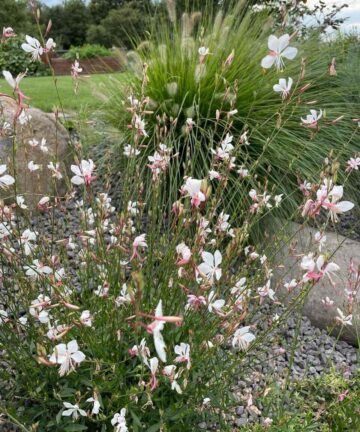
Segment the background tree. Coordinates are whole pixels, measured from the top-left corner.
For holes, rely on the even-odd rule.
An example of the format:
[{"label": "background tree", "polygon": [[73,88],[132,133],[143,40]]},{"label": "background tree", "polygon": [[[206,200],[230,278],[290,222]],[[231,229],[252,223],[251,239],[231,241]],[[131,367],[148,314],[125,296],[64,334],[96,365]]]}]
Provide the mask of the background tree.
[{"label": "background tree", "polygon": [[120,47],[129,48],[133,47],[133,42],[144,37],[146,31],[149,27],[151,19],[151,14],[154,7],[149,0],[139,1],[134,1],[126,2],[121,6],[111,10],[99,25],[92,25],[89,29],[87,35],[87,39],[89,43],[99,43],[109,47],[113,45]]},{"label": "background tree", "polygon": [[91,23],[91,15],[86,3],[82,0],[67,0],[63,5],[59,5],[52,7],[44,7],[42,19],[45,25],[50,18],[53,23],[51,35],[62,48],[67,49],[73,46],[82,46],[86,41],[86,33]]},{"label": "background tree", "polygon": [[0,0],[0,29],[2,30],[3,27],[13,27],[17,33],[29,33],[33,28],[33,21],[31,17],[30,12],[27,6],[27,2],[24,0]]}]

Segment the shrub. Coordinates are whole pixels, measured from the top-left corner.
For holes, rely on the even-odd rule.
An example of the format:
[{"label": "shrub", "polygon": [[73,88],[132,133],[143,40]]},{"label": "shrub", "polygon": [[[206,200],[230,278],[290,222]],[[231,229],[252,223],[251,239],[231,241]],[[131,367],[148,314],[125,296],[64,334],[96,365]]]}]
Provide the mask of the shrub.
[{"label": "shrub", "polygon": [[18,37],[13,37],[0,44],[0,71],[5,70],[10,71],[14,76],[26,70],[28,75],[46,75],[50,73],[45,66],[39,63],[33,63],[27,54],[22,50],[21,45],[24,41],[24,36],[16,36]]},{"label": "shrub", "polygon": [[97,45],[87,44],[80,47],[71,47],[67,53],[62,57],[73,60],[78,59],[87,59],[99,57],[105,57],[114,56],[111,50],[104,47],[105,46]]},{"label": "shrub", "polygon": [[[168,23],[158,23],[148,40],[139,44],[137,51],[130,53],[130,65],[134,71],[130,87],[138,90],[141,85],[141,64],[148,64],[146,92],[150,99],[149,108],[154,114],[147,118],[147,128],[151,138],[147,146],[150,154],[153,150],[158,130],[158,114],[163,116],[161,127],[171,128],[173,140],[181,158],[169,172],[176,173],[179,166],[190,161],[184,156],[190,155],[196,175],[201,176],[208,168],[209,159],[206,155],[209,145],[215,147],[224,135],[224,127],[217,120],[218,111],[223,116],[234,110],[230,130],[238,141],[245,132],[250,145],[243,147],[241,156],[244,164],[261,179],[268,175],[269,187],[288,197],[285,213],[288,217],[299,204],[300,196],[294,192],[296,185],[305,178],[315,180],[317,167],[331,150],[336,161],[342,164],[346,162],[345,155],[347,151],[354,154],[358,151],[357,140],[357,124],[351,120],[357,117],[359,69],[349,67],[350,63],[359,60],[359,51],[354,44],[343,49],[340,42],[322,42],[316,33],[305,39],[292,38],[292,45],[299,49],[295,60],[285,60],[284,70],[277,71],[275,67],[265,70],[260,65],[262,59],[267,53],[267,42],[271,29],[271,21],[265,12],[257,13],[234,9],[224,16],[221,11],[209,22],[204,17],[198,25],[196,16],[184,14],[180,25]],[[129,122],[129,114],[124,108],[124,89],[114,85],[110,95],[107,117],[114,125],[122,129]],[[300,119],[308,114],[310,109],[322,110],[323,116],[318,129],[310,130],[303,125]],[[252,186],[245,180],[241,186],[246,188],[244,193],[238,191],[229,202],[232,206],[231,213],[238,212],[247,200],[247,192]],[[284,100],[272,88],[281,79],[291,77],[295,80],[289,97]],[[196,124],[190,135],[183,132],[187,118],[193,118]],[[347,192],[358,199],[356,182],[351,181]],[[209,52],[202,64],[199,58],[199,47],[208,48]],[[329,65],[335,56],[337,64],[336,73],[329,74]],[[179,183],[174,180],[174,191],[178,189]],[[118,169],[114,153],[114,172]],[[118,165],[122,154],[118,151]]]}]

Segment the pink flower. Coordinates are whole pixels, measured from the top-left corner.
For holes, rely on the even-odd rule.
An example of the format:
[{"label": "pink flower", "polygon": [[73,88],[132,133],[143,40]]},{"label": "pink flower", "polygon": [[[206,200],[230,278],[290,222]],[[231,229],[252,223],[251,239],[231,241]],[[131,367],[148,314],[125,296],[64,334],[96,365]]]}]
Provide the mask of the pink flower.
[{"label": "pink flower", "polygon": [[191,198],[191,203],[193,207],[199,207],[201,203],[205,201],[206,198],[204,194],[201,190],[202,182],[202,180],[194,179],[190,177],[186,180],[184,187],[183,185],[182,190],[189,195]]},{"label": "pink flower", "polygon": [[206,305],[206,301],[205,297],[201,296],[196,296],[191,294],[187,296],[188,300],[187,307],[190,307],[195,310],[199,309],[202,306]]},{"label": "pink flower", "polygon": [[344,400],[347,396],[349,394],[349,390],[347,390],[343,392],[338,395],[338,401],[340,401],[340,402]]},{"label": "pink flower", "polygon": [[177,254],[181,256],[180,260],[179,258],[176,264],[180,266],[185,265],[189,262],[192,255],[190,248],[185,245],[185,243],[180,243],[180,244],[176,246],[176,250]]},{"label": "pink flower", "polygon": [[158,384],[156,376],[158,369],[159,364],[159,360],[155,357],[153,358],[151,358],[149,362],[149,368],[151,372],[151,376],[150,385],[152,392],[158,385]]},{"label": "pink flower", "polygon": [[137,257],[140,259],[141,259],[140,254],[139,256],[138,249],[139,247],[146,248],[147,248],[146,238],[146,234],[141,234],[141,235],[136,237],[133,242],[133,253],[130,259],[130,261]]},{"label": "pink flower", "polygon": [[360,157],[356,157],[358,158],[350,158],[347,162],[347,166],[348,164],[346,171],[351,172],[353,170],[358,170],[360,165]]},{"label": "pink flower", "polygon": [[11,27],[3,27],[2,38],[5,39],[7,39],[16,36],[15,32],[14,31]]},{"label": "pink flower", "polygon": [[[303,280],[306,282],[311,280],[313,281],[317,281],[321,279],[325,276],[329,276],[328,277],[330,281],[334,286],[334,283],[331,278],[332,274],[340,269],[338,265],[332,262],[326,263],[325,258],[322,254],[317,258],[316,263],[313,258],[313,253],[306,256],[302,257],[301,268],[308,271],[303,277]],[[316,267],[318,271],[316,273]]]}]

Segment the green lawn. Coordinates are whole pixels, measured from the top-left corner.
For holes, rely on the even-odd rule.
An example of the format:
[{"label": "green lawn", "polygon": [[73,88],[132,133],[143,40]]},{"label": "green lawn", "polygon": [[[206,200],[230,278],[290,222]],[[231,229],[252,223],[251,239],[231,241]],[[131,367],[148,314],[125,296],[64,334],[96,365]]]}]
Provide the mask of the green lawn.
[{"label": "green lawn", "polygon": [[[65,111],[73,111],[78,112],[83,109],[88,110],[93,110],[99,108],[103,102],[107,84],[113,80],[117,80],[121,82],[126,82],[127,73],[116,73],[112,74],[103,74],[80,77],[80,81],[78,94],[74,94],[73,82],[70,76],[63,76],[57,77],[57,85],[60,97]],[[54,79],[50,76],[44,77],[27,77],[23,79],[20,86],[25,95],[31,98],[29,102],[30,105],[41,109],[47,112],[51,112],[56,107],[60,107],[59,99],[54,84]],[[11,90],[5,80],[0,79],[0,92],[4,92],[10,94]]]}]

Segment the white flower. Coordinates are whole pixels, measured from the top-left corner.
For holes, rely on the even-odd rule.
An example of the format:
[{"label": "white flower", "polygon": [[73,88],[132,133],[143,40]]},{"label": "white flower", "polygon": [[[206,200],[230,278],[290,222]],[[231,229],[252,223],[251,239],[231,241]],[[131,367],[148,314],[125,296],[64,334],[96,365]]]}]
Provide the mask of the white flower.
[{"label": "white flower", "polygon": [[306,117],[306,119],[302,118],[301,119],[302,122],[306,127],[311,128],[316,128],[319,120],[322,118],[323,113],[321,109],[319,111],[319,115],[316,110],[312,109],[311,109],[309,114]]},{"label": "white flower", "polygon": [[286,82],[286,79],[282,78],[279,79],[279,83],[274,85],[273,88],[274,91],[282,94],[282,99],[286,99],[289,96],[291,88],[293,83],[293,80],[290,76],[288,79],[288,82]]},{"label": "white flower", "polygon": [[271,282],[270,278],[263,287],[258,288],[258,292],[261,300],[265,297],[267,296],[272,300],[274,301],[275,297],[275,292],[270,288]]},{"label": "white flower", "polygon": [[59,180],[63,177],[60,171],[60,163],[58,162],[57,161],[55,165],[51,160],[47,166],[47,167],[52,173],[52,177],[55,178]]},{"label": "white flower", "polygon": [[182,344],[174,346],[174,351],[177,356],[175,359],[176,364],[177,363],[186,363],[187,365],[187,369],[190,369],[191,365],[190,356],[190,345],[186,343],[180,343]]},{"label": "white flower", "polygon": [[131,297],[128,293],[128,291],[126,283],[124,283],[122,287],[122,289],[119,296],[115,299],[116,306],[120,307],[121,306],[127,303],[130,303],[131,301]]},{"label": "white flower", "polygon": [[198,52],[201,57],[204,57],[208,55],[209,53],[209,49],[207,47],[203,46],[199,48]]},{"label": "white flower", "polygon": [[75,365],[80,363],[85,360],[85,356],[83,352],[79,351],[79,347],[75,339],[66,344],[60,344],[55,346],[53,354],[49,357],[49,361],[55,364],[60,364],[59,375],[63,376],[70,371],[75,369]]},{"label": "white flower", "polygon": [[7,321],[8,319],[8,313],[4,310],[0,309],[0,325],[1,325]]},{"label": "white flower", "polygon": [[334,303],[335,302],[328,297],[325,297],[325,298],[321,300],[325,307],[329,307],[333,306]]},{"label": "white flower", "polygon": [[123,154],[128,157],[138,156],[140,153],[141,152],[134,147],[133,147],[129,144],[124,146],[124,150]]},{"label": "white flower", "polygon": [[328,209],[330,213],[331,220],[334,222],[338,222],[338,214],[341,214],[350,210],[354,207],[353,203],[349,201],[339,201],[343,195],[343,186],[334,186],[328,195],[328,198],[323,201],[322,207]]},{"label": "white flower", "polygon": [[36,148],[39,144],[39,141],[34,138],[35,139],[29,140],[29,145],[34,148],[35,146]]},{"label": "white flower", "polygon": [[32,116],[23,110],[22,110],[18,118],[20,125],[24,125],[30,122],[32,118]]},{"label": "white flower", "polygon": [[49,151],[49,150],[47,146],[47,142],[45,138],[42,138],[40,144],[40,150],[44,153],[48,153]]},{"label": "white flower", "polygon": [[115,428],[115,432],[128,432],[128,429],[126,425],[126,417],[125,419],[126,413],[126,409],[124,408],[122,408],[119,413],[114,414],[114,415],[111,421],[112,426],[116,427]]},{"label": "white flower", "polygon": [[248,176],[249,172],[249,170],[243,167],[240,167],[238,171],[237,172],[241,178],[244,178]]},{"label": "white flower", "polygon": [[92,318],[91,314],[89,310],[84,310],[86,311],[83,311],[80,317],[80,321],[83,325],[87,327],[91,327],[92,325]]},{"label": "white flower", "polygon": [[101,407],[100,403],[96,397],[91,397],[86,400],[86,402],[88,402],[93,403],[93,407],[91,413],[97,415],[95,414],[99,414]]},{"label": "white flower", "polygon": [[278,70],[284,67],[283,57],[287,59],[291,60],[295,58],[297,54],[297,48],[289,47],[290,40],[290,36],[287,34],[285,34],[279,38],[273,35],[269,36],[268,43],[268,47],[270,52],[267,56],[262,59],[261,66],[266,69],[270,68],[275,64]]},{"label": "white flower", "polygon": [[22,80],[26,73],[22,73],[18,74],[16,78],[14,79],[11,73],[11,72],[3,70],[3,75],[8,84],[15,90],[16,89],[17,89],[19,85],[21,80]]},{"label": "white flower", "polygon": [[15,179],[11,176],[7,174],[4,174],[7,169],[7,168],[6,164],[1,164],[0,167],[0,186],[2,189],[6,189],[9,186],[15,183]]},{"label": "white flower", "polygon": [[42,275],[46,275],[52,273],[52,269],[49,267],[42,264],[38,259],[34,259],[32,265],[30,266],[24,266],[24,270],[26,271],[26,275],[30,277],[37,278]]},{"label": "white flower", "polygon": [[219,267],[222,262],[222,256],[219,250],[216,250],[214,254],[205,251],[201,254],[203,261],[198,267],[198,271],[202,274],[206,276],[210,283],[213,283],[214,279],[219,280],[222,274],[222,270]]},{"label": "white flower", "polygon": [[40,60],[41,56],[42,55],[44,51],[40,43],[37,39],[30,36],[26,35],[26,42],[28,43],[23,43],[21,46],[24,51],[30,53],[31,53],[33,61],[35,61]]},{"label": "white flower", "polygon": [[281,194],[274,196],[275,206],[275,207],[279,207],[280,204],[283,198],[283,194]]},{"label": "white flower", "polygon": [[28,164],[28,169],[32,172],[37,171],[40,167],[40,165],[38,164],[36,164],[32,161],[31,160]]},{"label": "white flower", "polygon": [[45,324],[49,322],[49,314],[44,308],[50,305],[51,301],[49,297],[42,294],[40,294],[35,300],[31,301],[31,306],[30,304],[29,311],[30,315],[37,319],[40,323]]},{"label": "white flower", "polygon": [[204,194],[201,190],[202,182],[202,180],[194,179],[190,177],[186,180],[185,184],[182,189],[186,193],[191,197],[191,203],[194,207],[198,207],[206,198]]},{"label": "white flower", "polygon": [[79,418],[79,415],[85,417],[87,416],[86,412],[84,410],[80,409],[78,405],[76,404],[74,405],[70,403],[66,402],[63,403],[63,404],[65,408],[68,408],[62,412],[62,416],[72,416],[73,419],[76,420]]},{"label": "white flower", "polygon": [[145,121],[141,119],[141,117],[137,115],[135,115],[135,123],[134,121],[135,130],[136,128],[139,135],[147,137],[148,135],[146,131],[145,130]]},{"label": "white flower", "polygon": [[33,244],[32,246],[31,242],[36,242],[37,237],[37,233],[30,230],[31,229],[26,229],[22,234],[19,241],[19,244],[23,246],[25,255],[30,255],[32,252]]},{"label": "white flower", "polygon": [[347,162],[348,168],[347,166],[347,171],[358,170],[360,165],[360,157],[355,157],[357,158],[350,158]]},{"label": "white flower", "polygon": [[130,214],[134,216],[134,215],[138,214],[139,211],[137,207],[137,202],[129,201],[128,200],[128,204],[127,209]]},{"label": "white flower", "polygon": [[221,143],[220,148],[219,146],[216,150],[212,150],[213,154],[215,154],[218,159],[224,160],[226,161],[230,159],[230,156],[234,148],[235,147],[231,144],[233,139],[233,136],[228,133],[227,134],[225,138]]},{"label": "white flower", "polygon": [[233,336],[232,345],[234,348],[238,348],[241,350],[246,350],[251,342],[255,339],[255,335],[250,332],[250,326],[245,326],[247,327],[242,327],[236,330]]},{"label": "white flower", "polygon": [[298,283],[297,283],[296,279],[292,279],[291,281],[284,284],[284,286],[289,292],[294,288],[296,287]]},{"label": "white flower", "polygon": [[[148,331],[153,334],[155,349],[160,359],[164,364],[166,361],[166,346],[163,337],[161,333],[164,328],[165,322],[158,319],[151,323],[148,327]],[[163,316],[162,304],[162,300],[160,300],[156,308],[155,313],[155,317],[160,318]]]},{"label": "white flower", "polygon": [[55,48],[56,46],[56,44],[52,38],[49,38],[46,43],[45,46],[45,51],[49,51]]},{"label": "white flower", "polygon": [[327,238],[325,234],[319,231],[315,233],[314,239],[317,244],[318,242],[319,247],[319,251],[321,251],[324,246],[325,246]]},{"label": "white flower", "polygon": [[339,316],[336,317],[336,320],[342,324],[340,325],[347,326],[352,326],[352,316],[351,314],[346,316],[344,314],[339,308],[337,308],[337,312]]},{"label": "white flower", "polygon": [[212,180],[217,179],[217,180],[221,179],[221,174],[218,172],[214,170],[209,170],[209,174],[210,180]]},{"label": "white flower", "polygon": [[221,299],[216,300],[216,295],[214,291],[212,291],[209,293],[208,300],[208,310],[210,313],[214,311],[217,312],[221,310],[224,306],[225,304],[225,300]]},{"label": "white flower", "polygon": [[141,235],[136,237],[133,242],[133,247],[135,248],[140,247],[147,248],[146,238],[146,234],[141,234]]},{"label": "white flower", "polygon": [[82,160],[80,164],[78,165],[71,165],[71,171],[76,175],[71,178],[71,182],[76,185],[83,185],[81,184],[89,185],[95,178],[92,174],[93,171],[95,167],[94,162],[90,159],[88,160]]}]

